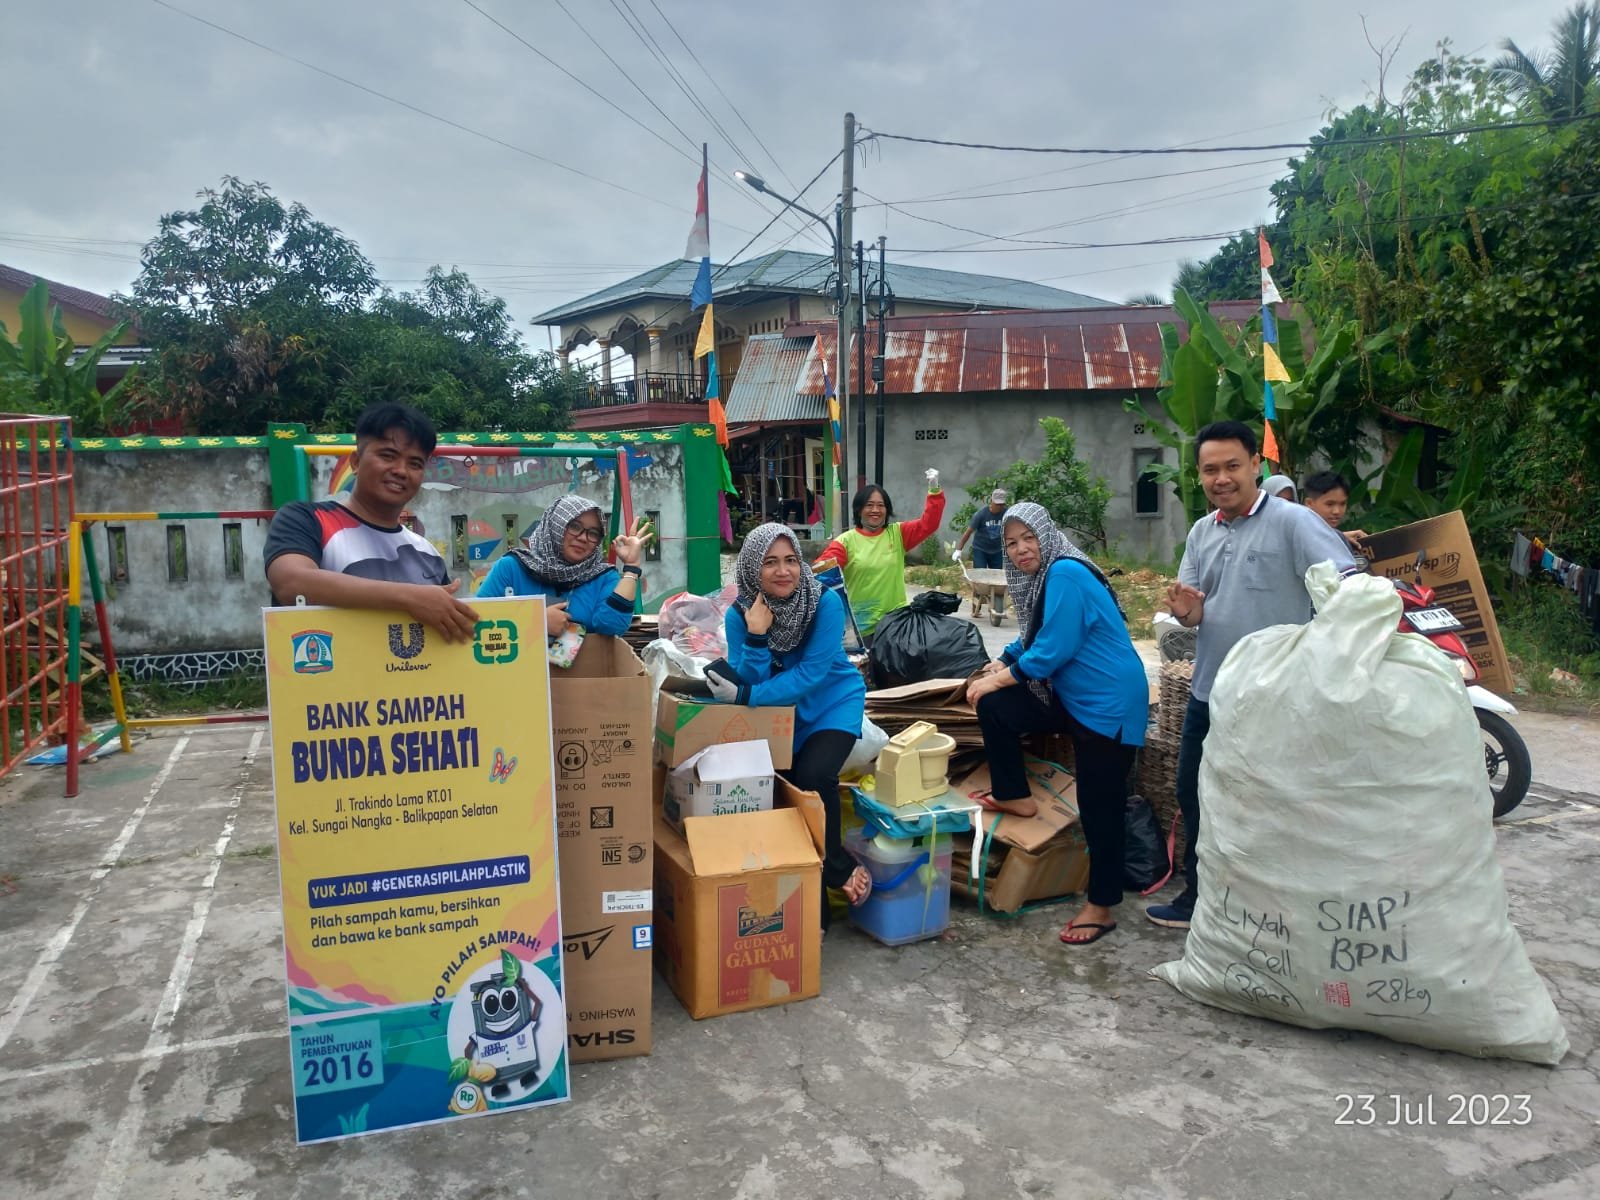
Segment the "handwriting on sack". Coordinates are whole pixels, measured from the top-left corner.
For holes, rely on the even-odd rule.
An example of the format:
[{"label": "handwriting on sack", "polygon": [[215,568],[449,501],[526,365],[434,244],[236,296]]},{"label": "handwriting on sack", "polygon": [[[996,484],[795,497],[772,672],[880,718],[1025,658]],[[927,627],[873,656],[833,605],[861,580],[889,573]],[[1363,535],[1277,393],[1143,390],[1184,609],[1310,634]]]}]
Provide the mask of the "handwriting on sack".
[{"label": "handwriting on sack", "polygon": [[1223,920],[1242,931],[1251,941],[1245,960],[1248,965],[1258,971],[1286,980],[1296,979],[1291,948],[1292,934],[1287,919],[1281,910],[1262,910],[1252,909],[1240,903],[1228,887],[1224,890],[1221,908]]},{"label": "handwriting on sack", "polygon": [[1408,958],[1407,928],[1403,919],[1412,898],[1408,889],[1399,897],[1383,895],[1371,900],[1346,901],[1335,897],[1318,901],[1318,931],[1334,934],[1329,947],[1329,968],[1334,971],[1355,972],[1372,963],[1383,965],[1406,962]]}]

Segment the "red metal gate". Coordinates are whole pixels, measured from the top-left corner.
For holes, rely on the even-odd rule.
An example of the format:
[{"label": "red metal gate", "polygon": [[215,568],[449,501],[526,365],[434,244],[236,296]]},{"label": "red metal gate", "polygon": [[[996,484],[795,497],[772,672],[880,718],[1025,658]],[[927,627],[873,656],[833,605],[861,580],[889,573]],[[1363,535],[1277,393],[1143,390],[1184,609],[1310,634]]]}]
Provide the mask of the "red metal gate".
[{"label": "red metal gate", "polygon": [[69,578],[74,502],[70,420],[60,417],[0,414],[0,595],[3,599],[3,620],[0,624],[0,775],[40,745],[61,741],[76,732],[76,689],[69,689],[69,660],[75,650],[69,630]]}]

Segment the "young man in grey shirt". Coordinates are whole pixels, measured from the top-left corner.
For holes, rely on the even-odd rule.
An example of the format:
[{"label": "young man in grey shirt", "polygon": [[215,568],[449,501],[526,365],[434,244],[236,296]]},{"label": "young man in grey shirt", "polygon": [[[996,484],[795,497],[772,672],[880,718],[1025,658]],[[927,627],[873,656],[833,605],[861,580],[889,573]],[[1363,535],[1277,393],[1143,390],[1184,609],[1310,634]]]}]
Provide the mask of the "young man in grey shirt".
[{"label": "young man in grey shirt", "polygon": [[1198,628],[1191,697],[1184,721],[1178,761],[1177,794],[1186,829],[1185,890],[1173,902],[1149,907],[1147,917],[1158,925],[1187,930],[1197,897],[1197,844],[1200,819],[1198,776],[1210,720],[1209,695],[1217,670],[1233,646],[1246,635],[1276,625],[1309,623],[1314,611],[1304,585],[1304,574],[1315,562],[1330,561],[1344,574],[1358,569],[1346,541],[1311,510],[1282,498],[1269,496],[1258,487],[1261,463],[1254,432],[1241,422],[1224,421],[1205,426],[1197,436],[1196,453],[1202,487],[1215,510],[1195,522],[1188,535],[1177,581],[1167,591],[1172,615],[1185,626]]}]

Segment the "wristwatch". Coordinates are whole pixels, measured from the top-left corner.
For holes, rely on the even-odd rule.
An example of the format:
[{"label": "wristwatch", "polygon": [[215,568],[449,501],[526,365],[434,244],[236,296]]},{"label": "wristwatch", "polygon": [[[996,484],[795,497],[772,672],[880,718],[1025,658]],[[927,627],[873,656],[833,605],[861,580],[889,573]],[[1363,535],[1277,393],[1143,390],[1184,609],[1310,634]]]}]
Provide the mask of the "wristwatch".
[{"label": "wristwatch", "polygon": [[642,568],[636,564],[624,564],[621,568],[620,573],[624,576],[630,576],[636,578],[642,578]]}]

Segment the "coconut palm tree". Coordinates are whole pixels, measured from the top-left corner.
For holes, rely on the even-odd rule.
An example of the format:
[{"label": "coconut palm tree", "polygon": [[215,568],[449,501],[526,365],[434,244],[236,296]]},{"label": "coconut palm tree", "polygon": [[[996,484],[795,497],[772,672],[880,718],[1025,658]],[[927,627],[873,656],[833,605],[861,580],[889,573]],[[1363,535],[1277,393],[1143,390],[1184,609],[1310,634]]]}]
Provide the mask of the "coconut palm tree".
[{"label": "coconut palm tree", "polygon": [[1557,119],[1572,118],[1600,103],[1600,0],[1576,4],[1558,19],[1552,27],[1554,46],[1548,53],[1525,52],[1510,38],[1502,40],[1503,56],[1492,64],[1492,69],[1513,93],[1545,115]]}]

